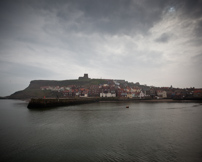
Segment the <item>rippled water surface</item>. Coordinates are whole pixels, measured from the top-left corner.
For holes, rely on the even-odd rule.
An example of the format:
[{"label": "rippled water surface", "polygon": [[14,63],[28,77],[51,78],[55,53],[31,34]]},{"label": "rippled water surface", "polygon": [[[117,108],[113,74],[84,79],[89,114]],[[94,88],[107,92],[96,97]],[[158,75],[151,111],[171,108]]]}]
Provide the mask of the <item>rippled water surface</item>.
[{"label": "rippled water surface", "polygon": [[[135,161],[140,162],[148,161],[187,162],[202,162],[202,104],[198,103],[106,103],[97,103],[65,107],[61,107],[45,110],[30,110],[26,108],[27,104],[23,101],[9,100],[0,100],[0,148],[1,150],[0,161],[31,161],[35,162],[42,161],[90,161],[94,162],[99,161],[107,161],[111,162],[118,161]],[[125,108],[129,104],[129,109]]]}]

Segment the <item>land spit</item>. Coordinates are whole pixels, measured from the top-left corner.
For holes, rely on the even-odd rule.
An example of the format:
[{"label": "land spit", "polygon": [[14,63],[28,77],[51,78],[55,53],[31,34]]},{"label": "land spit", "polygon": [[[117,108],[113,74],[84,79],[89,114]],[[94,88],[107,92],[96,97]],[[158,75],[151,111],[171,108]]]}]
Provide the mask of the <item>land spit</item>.
[{"label": "land spit", "polygon": [[167,102],[177,103],[188,102],[186,103],[195,102],[202,102],[202,100],[182,100],[164,99],[139,99],[121,98],[74,98],[70,99],[62,98],[55,99],[51,98],[53,99],[31,99],[28,104],[27,108],[32,109],[37,109],[54,107],[63,106],[67,106],[74,105],[91,103],[96,102],[145,102],[150,103]]}]

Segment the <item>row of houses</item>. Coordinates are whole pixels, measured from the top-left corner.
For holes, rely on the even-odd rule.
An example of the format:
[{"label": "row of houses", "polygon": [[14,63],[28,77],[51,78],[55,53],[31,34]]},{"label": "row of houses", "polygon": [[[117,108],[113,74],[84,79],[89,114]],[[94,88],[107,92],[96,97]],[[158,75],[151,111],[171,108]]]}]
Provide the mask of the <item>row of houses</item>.
[{"label": "row of houses", "polygon": [[137,88],[131,88],[129,87],[125,88],[121,88],[120,86],[104,84],[102,85],[91,85],[91,86],[87,88],[83,87],[79,87],[74,85],[64,87],[54,86],[45,86],[41,87],[41,90],[48,90],[62,93],[64,97],[126,97],[130,98],[137,97],[141,97],[139,98],[145,97],[145,95],[141,88],[135,87]]},{"label": "row of houses", "polygon": [[152,97],[150,98],[163,98],[180,99],[185,99],[202,98],[202,89],[188,88],[185,89],[175,88],[161,87],[163,88],[151,88],[148,94]]},{"label": "row of houses", "polygon": [[116,80],[116,82],[108,84],[98,85],[91,85],[87,87],[83,87],[74,85],[70,85],[61,87],[57,86],[45,86],[41,87],[41,90],[48,90],[52,91],[59,92],[61,93],[63,97],[118,97],[137,98],[158,98],[156,99],[165,98],[179,99],[194,98],[202,98],[202,89],[198,89],[192,88],[183,89],[168,87],[161,87],[159,88],[155,87],[143,88],[136,86],[131,86],[123,85],[119,84]]}]

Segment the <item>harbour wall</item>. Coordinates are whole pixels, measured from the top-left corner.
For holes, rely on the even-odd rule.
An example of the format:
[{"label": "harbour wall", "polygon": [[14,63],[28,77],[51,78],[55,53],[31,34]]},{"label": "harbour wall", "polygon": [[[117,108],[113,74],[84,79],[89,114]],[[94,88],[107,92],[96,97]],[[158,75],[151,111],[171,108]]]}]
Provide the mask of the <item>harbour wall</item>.
[{"label": "harbour wall", "polygon": [[98,102],[98,100],[96,99],[31,99],[29,103],[28,104],[27,108],[31,109],[44,108],[52,107],[63,106],[76,105],[81,104],[85,104],[89,103]]},{"label": "harbour wall", "polygon": [[53,107],[63,106],[67,106],[74,105],[91,103],[96,102],[133,102],[139,102],[156,103],[166,102],[175,103],[185,103],[198,102],[202,102],[202,100],[197,100],[199,101],[193,100],[181,100],[163,99],[139,99],[121,98],[79,98],[67,99],[61,98],[55,99],[51,98],[53,99],[31,99],[28,104],[27,108],[32,109],[37,109]]}]

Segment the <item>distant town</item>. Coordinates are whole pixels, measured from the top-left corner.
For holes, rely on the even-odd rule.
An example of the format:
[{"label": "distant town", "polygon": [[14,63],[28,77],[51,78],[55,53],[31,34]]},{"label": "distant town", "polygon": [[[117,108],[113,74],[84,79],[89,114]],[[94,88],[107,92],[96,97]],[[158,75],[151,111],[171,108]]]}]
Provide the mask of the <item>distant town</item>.
[{"label": "distant town", "polygon": [[[105,79],[105,83],[103,84],[79,85],[73,85],[75,84],[64,86],[50,86],[48,85],[39,87],[41,88],[39,89],[43,91],[47,91],[58,92],[54,94],[56,94],[63,98],[87,97],[117,97],[124,98],[145,99],[202,99],[202,89],[197,89],[193,87],[187,88],[181,89],[183,88],[176,88],[172,87],[172,85],[169,87],[157,87],[144,85],[140,85],[140,83],[136,83],[128,82],[124,80]],[[80,81],[87,81],[91,79],[88,76],[88,74],[84,74],[84,76],[77,79]],[[46,97],[45,95],[44,98]]]}]

